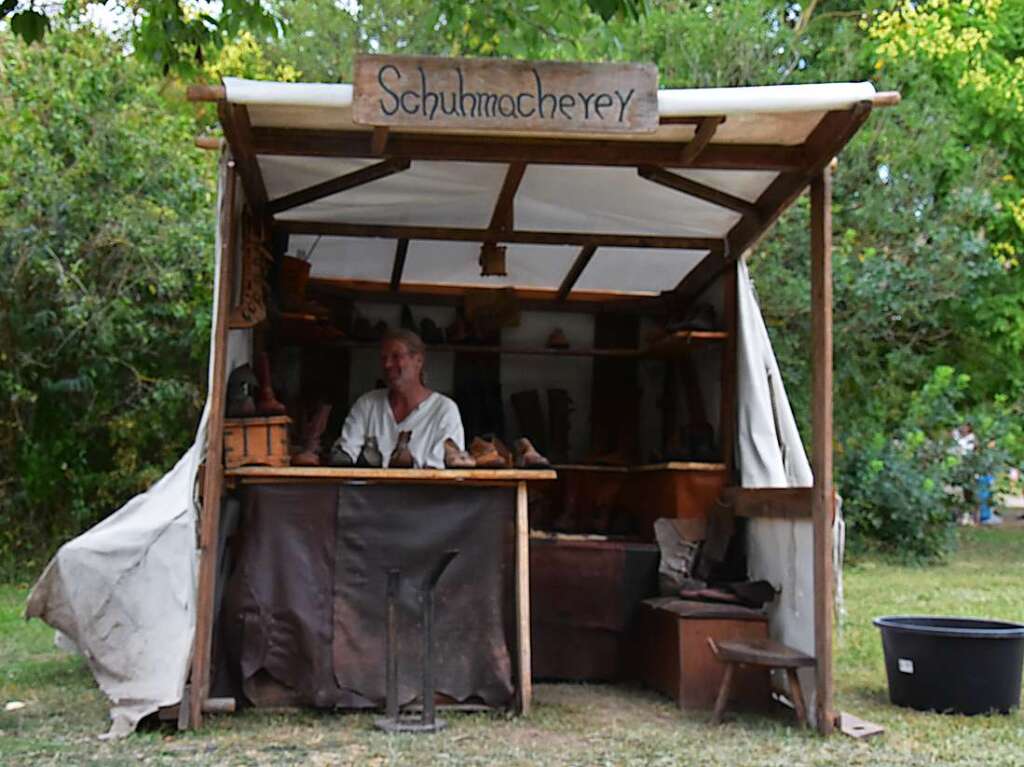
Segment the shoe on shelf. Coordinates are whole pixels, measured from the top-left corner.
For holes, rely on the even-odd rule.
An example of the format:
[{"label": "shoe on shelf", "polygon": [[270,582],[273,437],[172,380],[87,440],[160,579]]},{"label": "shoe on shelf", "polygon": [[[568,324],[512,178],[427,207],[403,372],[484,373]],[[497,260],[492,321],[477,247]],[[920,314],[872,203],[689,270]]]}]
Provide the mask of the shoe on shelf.
[{"label": "shoe on shelf", "polygon": [[461,449],[453,439],[449,438],[444,442],[445,466],[452,469],[467,469],[476,467],[477,464],[473,457],[466,451]]},{"label": "shoe on shelf", "polygon": [[332,446],[328,458],[328,464],[333,467],[350,467],[354,465],[354,461],[341,447],[340,437]]},{"label": "shoe on shelf", "polygon": [[400,431],[397,443],[389,459],[388,468],[402,468],[409,469],[415,467],[413,456],[409,447],[412,431]]},{"label": "shoe on shelf", "polygon": [[480,437],[476,437],[471,441],[469,452],[477,468],[506,468],[508,465],[503,457],[499,453],[495,444],[488,440]]},{"label": "shoe on shelf", "polygon": [[377,438],[370,434],[366,439],[356,463],[356,467],[375,468],[382,468],[383,458],[378,446]]},{"label": "shoe on shelf", "polygon": [[699,303],[677,319],[669,322],[665,328],[670,332],[687,330],[694,331],[711,331],[716,329],[716,313],[714,307],[707,303]]},{"label": "shoe on shelf", "polygon": [[534,447],[528,438],[523,437],[518,439],[514,443],[514,464],[516,468],[525,469],[549,469],[551,465],[547,458],[540,454]]},{"label": "shoe on shelf", "polygon": [[554,349],[563,350],[568,349],[570,345],[567,337],[561,328],[556,327],[552,330],[547,339],[546,346],[550,349]]},{"label": "shoe on shelf", "polygon": [[419,334],[424,343],[432,345],[444,344],[444,334],[440,327],[430,318],[425,317],[420,320]]},{"label": "shoe on shelf", "polygon": [[503,462],[502,468],[512,468],[514,464],[512,453],[506,445],[494,434],[488,434],[483,437],[493,444],[498,454]]}]

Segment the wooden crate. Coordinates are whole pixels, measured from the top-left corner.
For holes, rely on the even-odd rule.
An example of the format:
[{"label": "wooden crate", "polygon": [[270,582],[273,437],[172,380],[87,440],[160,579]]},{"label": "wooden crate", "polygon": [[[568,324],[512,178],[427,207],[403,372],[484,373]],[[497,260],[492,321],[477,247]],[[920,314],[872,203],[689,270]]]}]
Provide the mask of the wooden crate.
[{"label": "wooden crate", "polygon": [[247,465],[278,466],[288,466],[290,462],[288,431],[291,420],[288,416],[268,416],[245,418],[225,418],[224,423],[224,456],[225,468],[230,469]]}]

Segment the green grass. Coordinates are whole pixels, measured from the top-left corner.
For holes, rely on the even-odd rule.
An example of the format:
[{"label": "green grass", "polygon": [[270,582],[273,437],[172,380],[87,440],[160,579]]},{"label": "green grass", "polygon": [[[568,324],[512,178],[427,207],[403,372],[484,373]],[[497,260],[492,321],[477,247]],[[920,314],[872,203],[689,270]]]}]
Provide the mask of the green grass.
[{"label": "green grass", "polygon": [[827,740],[791,727],[784,718],[745,716],[720,728],[709,728],[706,714],[683,714],[657,695],[638,689],[593,685],[539,685],[535,690],[535,712],[526,720],[487,715],[449,715],[450,728],[438,736],[387,736],[372,730],[372,715],[337,715],[313,712],[250,711],[216,718],[200,733],[179,734],[168,729],[144,732],[117,743],[99,742],[94,736],[106,728],[106,703],[80,661],[53,648],[51,631],[39,622],[25,624],[20,617],[27,589],[24,585],[0,586],[0,703],[18,699],[29,704],[23,710],[0,714],[0,765],[86,764],[164,764],[553,765],[806,765],[1024,765],[1024,718],[1019,711],[1009,716],[958,717],[915,712],[889,706],[879,636],[870,619],[880,614],[917,613],[970,615],[1024,621],[1024,530],[965,530],[958,553],[947,566],[909,568],[867,560],[846,568],[846,615],[837,638],[837,706],[887,727],[883,736],[859,742],[840,735]]}]

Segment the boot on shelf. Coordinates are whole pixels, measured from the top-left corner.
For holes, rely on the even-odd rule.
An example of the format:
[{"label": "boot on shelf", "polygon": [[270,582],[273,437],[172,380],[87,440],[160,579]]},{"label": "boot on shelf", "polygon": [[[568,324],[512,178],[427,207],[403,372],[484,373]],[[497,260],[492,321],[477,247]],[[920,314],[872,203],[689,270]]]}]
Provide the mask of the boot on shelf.
[{"label": "boot on shelf", "polygon": [[322,404],[317,408],[309,419],[305,421],[300,444],[300,451],[292,457],[291,462],[293,466],[320,466],[319,452],[321,438],[326,428],[332,406],[328,404]]},{"label": "boot on shelf", "polygon": [[256,401],[256,413],[262,416],[279,415],[285,414],[286,410],[285,406],[277,400],[272,385],[270,361],[269,354],[262,352],[257,357],[256,373],[259,385],[259,389]]},{"label": "boot on shelf", "polygon": [[397,443],[388,461],[388,468],[402,468],[407,469],[414,468],[414,459],[409,447],[412,431],[400,431]]},{"label": "boot on shelf", "polygon": [[256,415],[256,407],[253,395],[257,393],[259,386],[258,381],[249,364],[243,364],[232,371],[229,377],[227,387],[227,400],[226,415],[230,418],[244,418]]},{"label": "boot on shelf", "polygon": [[472,456],[466,451],[461,449],[453,439],[449,438],[444,442],[445,464],[446,468],[459,469],[466,469],[476,467],[476,462]]},{"label": "boot on shelf", "polygon": [[420,320],[420,329],[419,334],[424,343],[432,345],[444,344],[444,334],[440,327],[430,318],[425,317]]},{"label": "boot on shelf", "polygon": [[573,410],[573,405],[567,389],[547,389],[548,401],[549,441],[547,454],[554,463],[559,464],[569,463],[569,437],[571,417]]},{"label": "boot on shelf", "polygon": [[409,331],[416,332],[416,324],[411,309],[408,305],[403,304],[401,308],[400,317],[400,328]]},{"label": "boot on shelf", "polygon": [[510,398],[513,409],[515,413],[520,433],[529,437],[540,452],[546,452],[548,448],[548,430],[541,404],[540,393],[536,390],[528,390],[512,394]]},{"label": "boot on shelf", "polygon": [[383,458],[379,449],[376,436],[370,435],[366,438],[355,466],[366,468],[382,468]]},{"label": "boot on shelf", "polygon": [[536,450],[528,438],[524,437],[515,441],[514,446],[514,464],[516,468],[525,469],[550,469],[550,462]]}]

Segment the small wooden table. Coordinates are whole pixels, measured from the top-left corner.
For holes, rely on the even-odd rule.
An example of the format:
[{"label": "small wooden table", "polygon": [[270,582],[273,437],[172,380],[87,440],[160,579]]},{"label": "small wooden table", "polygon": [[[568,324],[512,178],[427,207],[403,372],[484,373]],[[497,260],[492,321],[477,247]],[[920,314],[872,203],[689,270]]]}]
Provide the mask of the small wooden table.
[{"label": "small wooden table", "polygon": [[815,666],[815,659],[771,639],[723,640],[716,643],[710,636],[708,642],[715,657],[726,665],[725,671],[716,701],[711,721],[713,725],[721,723],[725,708],[728,701],[734,670],[737,665],[748,665],[762,667],[768,669],[778,668],[785,669],[798,722],[802,727],[807,725],[806,709],[796,668]]}]

